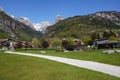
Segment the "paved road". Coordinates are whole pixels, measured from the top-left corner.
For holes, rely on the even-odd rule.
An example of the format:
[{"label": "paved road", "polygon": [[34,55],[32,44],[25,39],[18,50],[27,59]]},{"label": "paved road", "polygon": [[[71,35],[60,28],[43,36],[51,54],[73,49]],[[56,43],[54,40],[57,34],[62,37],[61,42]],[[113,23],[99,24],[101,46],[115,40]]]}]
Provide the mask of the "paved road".
[{"label": "paved road", "polygon": [[107,64],[100,63],[96,62],[89,61],[79,60],[66,58],[58,57],[43,55],[35,54],[27,53],[13,52],[7,51],[6,53],[16,54],[30,56],[44,58],[51,60],[53,60],[59,62],[68,64],[73,65],[75,66],[84,68],[96,71],[108,74],[114,76],[119,77],[120,79],[120,66],[115,66]]}]

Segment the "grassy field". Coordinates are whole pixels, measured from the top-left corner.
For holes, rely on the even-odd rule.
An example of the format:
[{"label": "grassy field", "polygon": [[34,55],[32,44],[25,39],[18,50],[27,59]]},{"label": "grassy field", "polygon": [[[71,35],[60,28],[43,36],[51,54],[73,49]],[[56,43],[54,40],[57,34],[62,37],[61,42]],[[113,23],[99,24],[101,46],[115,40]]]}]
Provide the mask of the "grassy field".
[{"label": "grassy field", "polygon": [[105,74],[89,70],[81,68],[76,67],[74,66],[68,65],[61,63],[57,63],[59,62],[52,61],[45,59],[32,57],[17,55],[4,53],[0,53],[0,80],[120,80],[120,78],[118,78]]},{"label": "grassy field", "polygon": [[109,64],[116,65],[120,66],[120,53],[108,54],[102,52],[102,50],[95,50],[91,51],[79,52],[66,52],[68,53],[60,52],[56,52],[55,50],[45,49],[47,50],[43,49],[30,49],[26,50],[20,49],[16,51],[22,52],[38,54],[44,54],[39,51],[43,51],[47,52],[43,55],[48,55],[57,56],[69,58],[78,59],[84,60],[93,61],[104,63]]}]

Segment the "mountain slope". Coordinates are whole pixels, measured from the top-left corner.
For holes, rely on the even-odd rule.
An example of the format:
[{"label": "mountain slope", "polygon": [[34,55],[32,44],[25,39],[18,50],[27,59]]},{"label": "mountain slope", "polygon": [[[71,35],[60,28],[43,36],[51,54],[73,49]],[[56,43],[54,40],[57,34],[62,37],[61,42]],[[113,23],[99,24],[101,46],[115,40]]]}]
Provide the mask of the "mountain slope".
[{"label": "mountain slope", "polygon": [[33,24],[28,18],[24,17],[19,17],[21,18],[17,18],[15,19],[22,23],[26,25],[32,27],[30,28],[34,29],[34,25]]},{"label": "mountain slope", "polygon": [[[8,15],[2,11],[0,11],[0,32],[7,34],[6,36],[8,36],[14,38],[18,38],[20,40],[25,40],[29,41],[30,40],[34,37],[38,37],[38,38],[42,35],[41,32],[38,32],[34,30],[28,26],[16,20]],[[7,37],[3,37],[1,38],[5,38]]]},{"label": "mountain slope", "polygon": [[105,11],[101,12],[98,12],[94,14],[92,14],[81,16],[76,16],[68,18],[57,23],[53,25],[48,27],[46,31],[46,36],[55,37],[55,36],[58,37],[72,37],[79,38],[84,35],[88,35],[93,32],[103,30],[107,28],[108,29],[120,29],[120,12],[112,11]]}]

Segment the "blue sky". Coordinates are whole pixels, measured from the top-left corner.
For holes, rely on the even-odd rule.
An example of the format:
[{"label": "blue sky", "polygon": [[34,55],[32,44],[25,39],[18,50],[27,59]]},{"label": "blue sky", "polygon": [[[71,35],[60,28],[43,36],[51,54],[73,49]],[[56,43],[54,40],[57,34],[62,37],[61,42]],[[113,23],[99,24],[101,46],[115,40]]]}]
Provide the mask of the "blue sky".
[{"label": "blue sky", "polygon": [[6,13],[12,14],[13,15],[18,18],[18,17],[25,16],[23,17],[28,17],[32,22],[37,23],[41,22],[42,21],[48,21],[53,22],[55,18],[55,16],[59,14],[60,15],[66,18],[69,17],[77,15],[84,15],[94,13],[100,11],[119,11],[120,13],[120,0],[0,0],[0,7],[2,7]]}]

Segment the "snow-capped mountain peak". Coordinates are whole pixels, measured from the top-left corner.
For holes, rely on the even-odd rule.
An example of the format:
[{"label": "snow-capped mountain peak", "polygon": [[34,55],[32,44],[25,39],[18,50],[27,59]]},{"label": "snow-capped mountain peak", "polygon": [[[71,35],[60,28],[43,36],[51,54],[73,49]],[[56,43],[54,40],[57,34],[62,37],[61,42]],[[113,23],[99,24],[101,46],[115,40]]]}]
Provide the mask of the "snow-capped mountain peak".
[{"label": "snow-capped mountain peak", "polygon": [[24,23],[26,25],[31,27],[31,28],[36,30],[37,31],[42,31],[40,32],[45,33],[46,28],[52,24],[48,21],[44,21],[39,23],[33,23],[30,21],[31,20],[26,17],[21,17],[16,19],[17,20],[20,22]]},{"label": "snow-capped mountain peak", "polygon": [[52,24],[48,21],[45,21],[35,24],[34,25],[35,30],[40,31],[44,34],[46,30],[47,27],[54,24],[60,21],[65,19],[65,18],[59,15],[57,15],[53,24]]},{"label": "snow-capped mountain peak", "polygon": [[[32,27],[30,28],[37,30],[35,31],[40,31],[44,34],[46,30],[47,27],[51,25],[53,25],[48,21],[43,21],[39,23],[33,23],[30,21],[31,20],[26,17],[21,17],[16,19],[17,20],[20,22],[24,23],[26,25]],[[54,24],[60,21],[65,19],[65,18],[59,15],[57,15],[53,24]]]},{"label": "snow-capped mountain peak", "polygon": [[45,33],[46,28],[52,24],[48,21],[43,21],[43,22],[35,24],[34,25],[35,30],[40,31],[43,33]]}]

